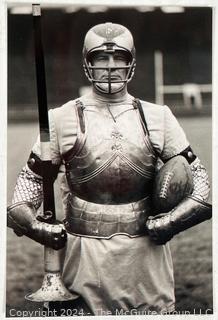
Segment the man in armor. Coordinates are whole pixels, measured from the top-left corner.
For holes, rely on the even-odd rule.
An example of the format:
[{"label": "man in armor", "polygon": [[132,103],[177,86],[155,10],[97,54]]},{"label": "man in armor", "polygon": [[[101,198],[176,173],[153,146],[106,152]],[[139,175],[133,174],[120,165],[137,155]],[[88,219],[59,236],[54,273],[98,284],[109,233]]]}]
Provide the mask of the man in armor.
[{"label": "man in armor", "polygon": [[[25,235],[40,243],[60,250],[63,264],[62,274],[65,285],[90,314],[98,315],[107,314],[131,314],[131,309],[140,314],[141,312],[171,313],[175,307],[173,265],[168,241],[176,234],[200,222],[202,215],[210,215],[211,207],[206,203],[209,193],[209,182],[206,170],[192,150],[183,130],[168,107],[154,104],[134,98],[127,90],[127,84],[132,79],[135,68],[135,49],[132,35],[126,27],[112,23],[104,23],[92,27],[85,36],[83,51],[83,62],[85,73],[92,85],[92,90],[87,94],[60,107],[49,111],[52,161],[51,178],[55,180],[59,171],[61,173],[61,188],[64,211],[63,224],[58,225],[59,230],[53,231],[53,226],[41,221],[36,216],[43,199],[42,190],[42,178],[40,174],[40,145],[38,140],[33,147],[28,162],[19,175],[15,188],[12,204],[8,209],[8,224],[19,236]],[[193,190],[191,195],[186,198],[171,211],[157,216],[152,216],[151,192],[158,158],[165,162],[179,154],[187,159],[191,169],[193,181]],[[73,306],[72,302],[63,305]]]}]

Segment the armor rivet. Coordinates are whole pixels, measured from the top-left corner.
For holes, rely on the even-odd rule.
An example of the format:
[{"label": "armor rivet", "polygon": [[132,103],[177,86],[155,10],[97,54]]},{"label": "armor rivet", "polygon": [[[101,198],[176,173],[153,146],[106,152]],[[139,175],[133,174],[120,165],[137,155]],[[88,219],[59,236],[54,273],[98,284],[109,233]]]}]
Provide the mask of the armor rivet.
[{"label": "armor rivet", "polygon": [[30,164],[33,165],[35,164],[35,159],[33,158],[30,159]]},{"label": "armor rivet", "polygon": [[193,154],[192,153],[190,150],[188,153],[188,157],[191,158]]}]

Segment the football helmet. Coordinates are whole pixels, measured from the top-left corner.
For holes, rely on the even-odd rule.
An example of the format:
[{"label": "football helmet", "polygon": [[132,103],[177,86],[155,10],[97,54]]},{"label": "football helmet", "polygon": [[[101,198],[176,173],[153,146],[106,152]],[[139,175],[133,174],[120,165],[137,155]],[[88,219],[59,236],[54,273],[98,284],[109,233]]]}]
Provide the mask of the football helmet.
[{"label": "football helmet", "polygon": [[[108,23],[98,24],[90,29],[87,33],[85,37],[83,49],[83,66],[87,77],[89,81],[93,83],[93,84],[97,90],[103,93],[116,93],[122,90],[128,82],[132,79],[134,72],[136,64],[135,55],[135,50],[133,38],[131,32],[127,28],[122,25],[108,22]],[[127,62],[126,66],[121,66],[117,65],[112,67],[109,66],[101,67],[93,65],[92,60],[95,54],[99,52],[110,53],[115,53],[116,51],[121,52],[126,56]],[[114,79],[112,76],[112,72],[119,69],[126,69],[126,75],[124,79]],[[95,78],[94,71],[99,69],[107,71],[107,79],[101,80]],[[112,84],[121,84],[118,86],[114,89]]]}]

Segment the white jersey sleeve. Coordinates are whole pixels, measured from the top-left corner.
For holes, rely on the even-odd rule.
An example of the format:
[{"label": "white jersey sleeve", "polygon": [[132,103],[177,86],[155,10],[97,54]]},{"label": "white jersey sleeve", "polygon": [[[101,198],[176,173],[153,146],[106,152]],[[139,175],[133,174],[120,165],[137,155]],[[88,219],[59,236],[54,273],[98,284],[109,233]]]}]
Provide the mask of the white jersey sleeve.
[{"label": "white jersey sleeve", "polygon": [[167,106],[164,106],[164,120],[163,118],[164,123],[163,126],[164,142],[161,153],[161,159],[166,160],[178,154],[183,151],[183,150],[189,146],[189,143],[183,130],[176,118],[171,111]]},{"label": "white jersey sleeve", "polygon": [[142,101],[142,104],[146,122],[151,142],[155,150],[162,160],[165,161],[170,158],[178,154],[188,147],[189,143],[183,130],[176,118],[171,111],[168,106],[162,106]]}]

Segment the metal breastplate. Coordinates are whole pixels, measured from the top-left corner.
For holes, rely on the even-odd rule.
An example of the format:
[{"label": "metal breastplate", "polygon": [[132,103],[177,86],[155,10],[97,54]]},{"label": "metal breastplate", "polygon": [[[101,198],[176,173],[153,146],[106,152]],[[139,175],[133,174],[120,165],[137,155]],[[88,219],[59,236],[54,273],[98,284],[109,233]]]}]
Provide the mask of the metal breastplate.
[{"label": "metal breastplate", "polygon": [[138,201],[149,195],[150,195],[155,168],[156,160],[156,156],[151,145],[148,134],[142,123],[138,110],[135,106],[131,105],[124,106],[123,110],[114,120],[110,115],[106,115],[87,106],[82,110],[81,106],[77,105],[79,123],[78,128],[78,137],[73,149],[65,155],[66,176],[71,192],[81,199],[91,202],[101,204],[124,204]]}]

